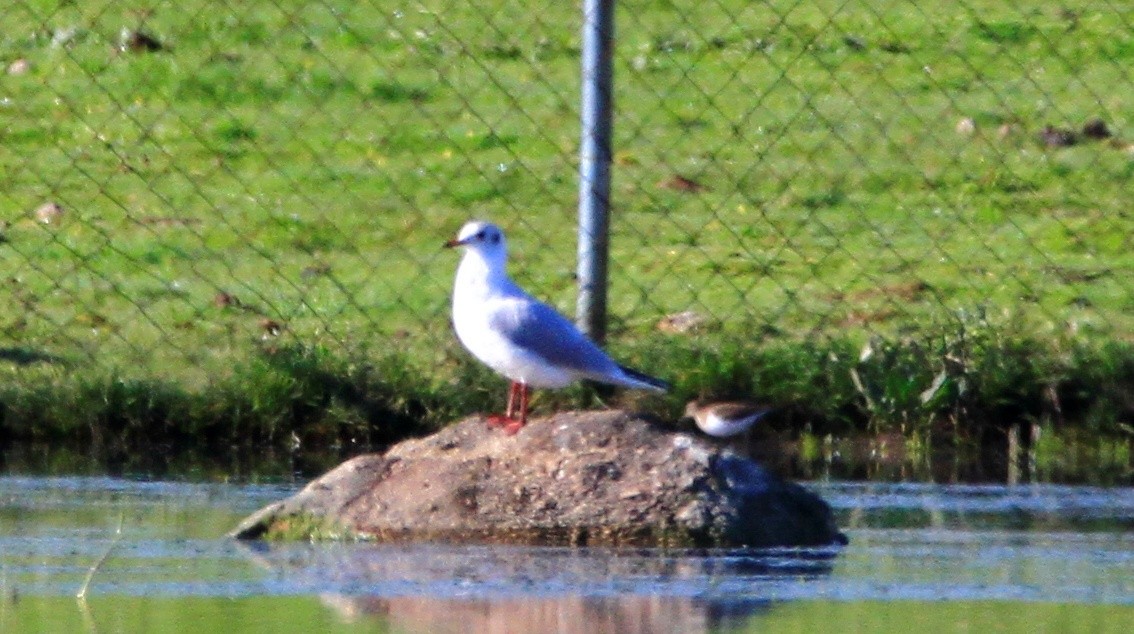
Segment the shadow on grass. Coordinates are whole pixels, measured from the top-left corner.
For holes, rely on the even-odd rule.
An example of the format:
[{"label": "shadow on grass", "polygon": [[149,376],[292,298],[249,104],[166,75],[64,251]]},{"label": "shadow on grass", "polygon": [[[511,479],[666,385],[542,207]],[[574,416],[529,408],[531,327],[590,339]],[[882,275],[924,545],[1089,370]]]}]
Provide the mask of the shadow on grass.
[{"label": "shadow on grass", "polygon": [[0,347],[0,361],[5,361],[20,365],[28,365],[38,363],[63,363],[63,358],[36,350],[23,347]]}]

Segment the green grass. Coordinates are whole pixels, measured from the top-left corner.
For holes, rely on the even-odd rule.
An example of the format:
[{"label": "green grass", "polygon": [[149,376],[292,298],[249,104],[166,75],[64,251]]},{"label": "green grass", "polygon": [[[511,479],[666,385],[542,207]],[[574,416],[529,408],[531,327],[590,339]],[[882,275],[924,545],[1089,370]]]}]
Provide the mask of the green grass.
[{"label": "green grass", "polygon": [[[189,0],[174,7],[146,2],[28,0],[0,12],[0,61],[29,60],[28,74],[0,76],[0,217],[8,223],[0,247],[0,352],[4,352],[4,425],[16,437],[54,436],[74,429],[102,439],[136,430],[175,443],[287,444],[290,432],[329,444],[350,437],[392,439],[495,404],[499,384],[461,353],[448,325],[447,302],[456,256],[438,248],[468,217],[494,218],[508,229],[517,280],[568,313],[573,308],[579,34],[576,5],[507,2],[445,3],[430,0],[400,9],[366,3]],[[1129,137],[1134,10],[1073,0],[1057,7],[1017,8],[989,0],[914,5],[823,0],[758,4],[730,0],[689,9],[679,3],[619,2],[610,346],[620,358],[676,380],[676,396],[644,405],[671,416],[686,395],[756,393],[791,412],[790,422],[828,430],[900,430],[928,435],[943,423],[974,427],[1008,417],[1069,417],[1044,399],[1049,386],[1071,386],[1084,403],[1073,421],[1088,428],[1128,434],[1134,419],[1120,393],[1129,387],[1134,308],[1134,226],[1126,194],[1134,166],[1126,140],[1044,149],[1035,136],[1045,124],[1073,127],[1099,116],[1121,137]],[[661,336],[653,328],[661,316],[692,309],[709,318],[704,333]],[[140,26],[167,45],[153,54],[117,50],[120,30]],[[985,342],[974,359],[949,360],[976,323]],[[587,389],[542,397],[546,407],[595,403]],[[50,199],[66,209],[59,223],[39,224],[31,211]],[[851,380],[852,361],[873,337],[881,352],[857,369],[861,390]],[[695,194],[657,186],[676,173],[706,186]],[[944,372],[942,388],[923,404],[919,396]],[[966,116],[977,125],[971,136],[953,129]],[[272,365],[282,349],[288,370]]]}]

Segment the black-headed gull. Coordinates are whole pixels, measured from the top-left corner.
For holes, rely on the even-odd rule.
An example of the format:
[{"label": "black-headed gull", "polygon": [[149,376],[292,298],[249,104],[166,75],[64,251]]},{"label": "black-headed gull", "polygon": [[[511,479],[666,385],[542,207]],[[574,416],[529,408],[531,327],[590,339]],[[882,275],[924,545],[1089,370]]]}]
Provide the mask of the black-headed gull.
[{"label": "black-headed gull", "polygon": [[687,404],[685,416],[693,418],[699,428],[708,435],[721,438],[734,436],[745,432],[756,422],[769,412],[770,408],[747,402],[715,402],[703,403],[696,401],[692,401]]},{"label": "black-headed gull", "polygon": [[528,295],[509,278],[506,271],[507,252],[504,234],[498,227],[488,222],[473,221],[464,225],[456,238],[446,243],[446,247],[464,247],[465,252],[457,270],[453,294],[453,322],[459,341],[479,360],[511,381],[506,414],[489,416],[489,424],[503,426],[510,435],[516,433],[526,422],[530,388],[561,388],[582,379],[620,386],[664,392],[670,387],[663,381],[619,365],[554,309]]}]

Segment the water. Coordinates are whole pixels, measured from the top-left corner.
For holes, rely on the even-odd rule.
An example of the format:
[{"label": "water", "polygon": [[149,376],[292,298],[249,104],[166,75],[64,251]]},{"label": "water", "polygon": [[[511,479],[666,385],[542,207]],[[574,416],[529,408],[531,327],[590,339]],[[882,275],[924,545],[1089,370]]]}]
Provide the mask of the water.
[{"label": "water", "polygon": [[[0,632],[69,632],[206,631],[251,632],[314,631],[691,632],[731,629],[772,631],[860,630],[1134,632],[1134,489],[1036,485],[1011,487],[910,484],[809,483],[835,507],[852,543],[846,549],[665,551],[646,549],[580,549],[421,545],[236,543],[222,537],[244,515],[295,490],[296,486],[142,482],[111,478],[0,477]],[[91,566],[109,550],[90,583],[86,602],[74,599]]]}]

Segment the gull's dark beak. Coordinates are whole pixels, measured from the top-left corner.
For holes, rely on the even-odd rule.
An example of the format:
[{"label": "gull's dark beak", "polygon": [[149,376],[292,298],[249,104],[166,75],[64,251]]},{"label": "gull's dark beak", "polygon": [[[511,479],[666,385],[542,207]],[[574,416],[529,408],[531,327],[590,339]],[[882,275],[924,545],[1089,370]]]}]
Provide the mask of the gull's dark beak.
[{"label": "gull's dark beak", "polygon": [[441,245],[445,248],[453,248],[464,245],[464,242],[456,239],[452,239]]}]

